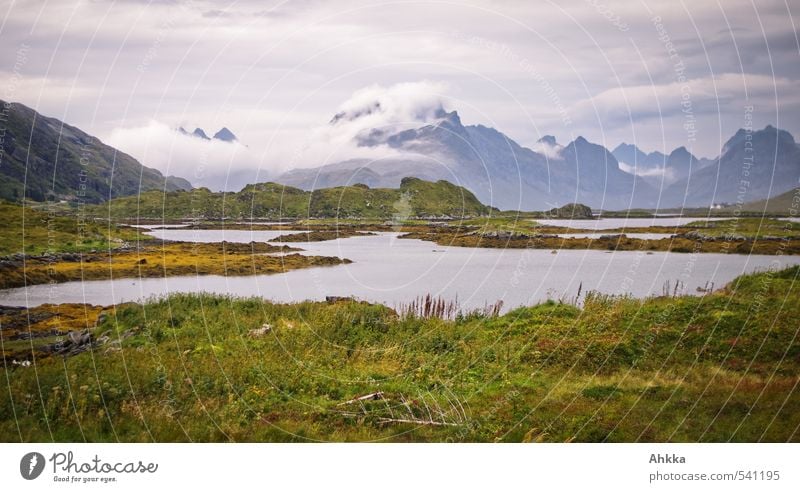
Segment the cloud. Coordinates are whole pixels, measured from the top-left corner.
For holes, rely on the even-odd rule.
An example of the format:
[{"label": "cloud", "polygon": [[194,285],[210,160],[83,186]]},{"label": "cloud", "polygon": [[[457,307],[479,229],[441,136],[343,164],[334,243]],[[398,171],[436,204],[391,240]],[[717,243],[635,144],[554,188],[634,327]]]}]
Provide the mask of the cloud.
[{"label": "cloud", "polygon": [[618,161],[619,167],[622,171],[642,177],[664,177],[665,182],[669,183],[675,180],[671,169],[662,166],[650,168],[639,167],[627,164],[621,161]]},{"label": "cloud", "polygon": [[164,173],[186,177],[196,186],[206,186],[212,189],[237,189],[247,183],[270,180],[288,169],[315,167],[350,159],[379,159],[402,156],[402,152],[384,145],[360,146],[358,137],[373,129],[381,129],[392,132],[411,127],[417,127],[436,119],[437,112],[442,110],[442,95],[448,86],[437,82],[422,81],[396,84],[388,87],[374,85],[358,90],[340,106],[331,121],[322,120],[316,127],[299,132],[285,132],[262,148],[251,147],[248,142],[231,143],[214,140],[205,140],[179,133],[174,126],[154,120],[143,126],[115,128],[107,139],[107,143],[133,156],[146,166],[156,168]]},{"label": "cloud", "polygon": [[207,140],[182,134],[163,122],[152,121],[144,126],[113,129],[106,143],[133,156],[144,165],[158,169],[167,175],[176,175],[188,179],[196,186],[206,186],[214,190],[231,189],[242,185],[242,176],[256,176],[261,170],[261,160],[259,155],[241,143],[216,140]]},{"label": "cloud", "polygon": [[449,86],[441,82],[421,81],[395,84],[387,87],[375,84],[356,91],[340,105],[331,119],[304,133],[305,137],[298,141],[284,140],[267,151],[272,169],[282,169],[315,167],[350,159],[378,159],[403,156],[401,151],[380,144],[368,146],[359,145],[359,140],[374,129],[390,134],[409,128],[416,128],[436,120],[443,108],[443,95]]},{"label": "cloud", "polygon": [[[692,100],[700,131],[693,151],[714,156],[726,138],[741,125],[741,102],[749,96],[757,109],[754,125],[774,124],[799,133],[797,13],[785,1],[699,0],[674,9],[669,5],[571,0],[550,3],[468,0],[461,2],[370,2],[363,0],[236,1],[221,4],[210,0],[94,2],[50,0],[44,10],[35,2],[17,2],[8,7],[0,37],[4,50],[0,50],[0,93],[98,135],[108,136],[112,128],[146,127],[151,119],[168,125],[187,120],[233,127],[270,171],[295,160],[299,166],[319,165],[357,125],[332,130],[325,128],[340,102],[360,103],[357,90],[369,85],[360,96],[371,101],[374,90],[389,99],[387,113],[374,116],[376,120],[403,121],[415,115],[406,108],[390,104],[404,89],[426,108],[419,87],[390,89],[399,82],[428,79],[445,80],[454,87],[443,94],[466,122],[490,125],[528,146],[542,133],[579,136],[610,144],[634,139],[648,147],[668,150],[687,143],[674,64],[651,20],[660,16],[692,82]],[[13,74],[18,47],[29,46],[25,63]],[[741,73],[745,71],[758,79],[745,91]],[[329,143],[309,148],[318,130]],[[619,18],[629,29],[623,31],[610,17]],[[571,123],[563,123],[564,108]]]},{"label": "cloud", "polygon": [[797,102],[799,98],[794,90],[794,82],[784,78],[774,78],[767,75],[726,73],[713,76],[663,84],[629,86],[610,89],[578,102],[571,109],[571,113],[589,120],[600,120],[603,124],[616,125],[649,118],[663,118],[684,113],[699,114],[707,113],[716,114],[726,109],[719,106],[736,102],[738,107],[742,107],[746,100],[763,108],[775,105],[776,94],[780,94],[782,103]]},{"label": "cloud", "polygon": [[541,154],[550,159],[561,160],[561,152],[564,147],[558,144],[555,145],[551,145],[547,142],[541,140],[530,146],[530,149],[537,153]]}]

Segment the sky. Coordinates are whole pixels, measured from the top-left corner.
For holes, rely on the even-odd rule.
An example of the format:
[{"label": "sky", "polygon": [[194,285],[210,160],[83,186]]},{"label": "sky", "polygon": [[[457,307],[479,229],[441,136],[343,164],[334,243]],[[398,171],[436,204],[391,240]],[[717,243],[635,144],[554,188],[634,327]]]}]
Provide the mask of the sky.
[{"label": "sky", "polygon": [[[356,109],[373,98],[391,108],[378,123],[409,124],[433,105],[458,111],[463,123],[495,127],[526,147],[534,147],[543,135],[555,135],[561,145],[581,136],[612,149],[621,142],[636,143],[642,150],[667,152],[682,145],[700,157],[715,157],[726,140],[751,117],[755,129],[771,124],[800,136],[800,48],[797,29],[800,6],[788,0],[738,1],[571,0],[563,1],[341,1],[337,0],[249,1],[77,1],[5,2],[0,11],[0,99],[19,102],[78,127],[133,155],[146,165],[190,179],[195,185],[225,188],[221,176],[254,170],[265,177],[296,167],[315,167],[361,151],[348,141],[357,128],[334,128],[328,123],[338,111]],[[176,127],[201,127],[211,135],[225,125],[239,137],[240,145],[200,141],[174,133]]]}]

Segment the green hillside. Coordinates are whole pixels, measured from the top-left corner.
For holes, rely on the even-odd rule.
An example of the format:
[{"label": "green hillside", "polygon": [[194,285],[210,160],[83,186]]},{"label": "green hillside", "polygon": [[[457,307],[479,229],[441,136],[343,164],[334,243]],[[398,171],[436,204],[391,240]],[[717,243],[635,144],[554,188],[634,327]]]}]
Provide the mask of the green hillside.
[{"label": "green hillside", "polygon": [[143,190],[174,190],[191,188],[191,183],[181,178],[165,177],[157,170],[145,167],[132,157],[104,144],[100,140],[56,119],[46,117],[19,103],[0,102],[2,109],[2,126],[0,162],[0,198],[17,202],[25,198],[36,201],[53,200],[64,200],[98,203],[110,198],[136,194]]},{"label": "green hillside", "polygon": [[205,188],[172,192],[150,191],[134,196],[118,198],[92,208],[90,212],[97,216],[110,216],[117,220],[138,219],[176,219],[195,218],[210,219],[233,218],[335,218],[393,219],[402,220],[419,217],[469,217],[489,214],[492,209],[484,205],[468,190],[445,181],[429,182],[414,178],[404,178],[399,189],[371,188],[363,184],[306,191],[274,183],[249,184],[239,192],[212,192]]},{"label": "green hillside", "polygon": [[758,212],[766,211],[766,213],[790,216],[797,216],[800,212],[800,188],[797,188],[775,196],[768,199],[755,201],[744,204],[743,210],[747,211]]},{"label": "green hillside", "polygon": [[114,225],[110,226],[92,221],[78,213],[66,215],[44,207],[37,209],[0,201],[0,252],[0,256],[20,253],[35,254],[33,255],[72,252],[86,252],[94,250],[107,250],[141,238],[139,230]]}]

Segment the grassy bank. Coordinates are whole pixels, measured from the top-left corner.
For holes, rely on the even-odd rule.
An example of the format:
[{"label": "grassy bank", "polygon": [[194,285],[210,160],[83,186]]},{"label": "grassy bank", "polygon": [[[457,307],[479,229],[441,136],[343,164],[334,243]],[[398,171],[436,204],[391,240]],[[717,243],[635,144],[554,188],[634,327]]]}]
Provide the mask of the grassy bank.
[{"label": "grassy bank", "polygon": [[255,275],[279,273],[301,268],[349,263],[349,260],[334,257],[306,256],[291,252],[297,249],[263,243],[201,243],[163,242],[151,240],[136,247],[121,250],[96,252],[72,256],[46,256],[0,262],[0,288],[11,288],[20,286],[83,280],[105,280],[115,278],[152,278],[185,275]]},{"label": "grassy bank", "polygon": [[111,340],[77,356],[36,358],[34,368],[11,366],[0,407],[0,439],[7,441],[304,441],[309,440],[482,441],[798,441],[800,420],[800,344],[796,336],[800,320],[800,299],[796,285],[800,268],[740,277],[725,289],[702,297],[669,297],[640,300],[587,294],[582,307],[554,302],[517,309],[499,317],[472,312],[447,319],[400,316],[386,307],[353,302],[281,304],[208,295],[177,295],[139,305],[124,305],[102,318],[93,333]]},{"label": "grassy bank", "polygon": [[21,253],[37,255],[58,252],[86,252],[94,250],[113,249],[145,237],[135,228],[114,225],[110,226],[95,222],[76,209],[65,215],[63,207],[40,205],[36,208],[26,207],[14,204],[0,202],[0,256]]},{"label": "grassy bank", "polygon": [[[789,255],[800,254],[800,224],[784,220],[743,218],[718,221],[697,221],[681,226],[630,227],[604,230],[576,229],[538,224],[534,222],[492,218],[488,219],[475,219],[454,223],[446,227],[410,228],[403,238],[427,240],[445,246],[496,248],[569,249],[589,249],[619,251],[664,251],[688,253],[703,253]],[[669,234],[674,236],[662,239],[642,239],[624,236],[630,233],[652,233]],[[558,237],[554,235],[573,233],[598,233],[606,237],[582,238]]]}]

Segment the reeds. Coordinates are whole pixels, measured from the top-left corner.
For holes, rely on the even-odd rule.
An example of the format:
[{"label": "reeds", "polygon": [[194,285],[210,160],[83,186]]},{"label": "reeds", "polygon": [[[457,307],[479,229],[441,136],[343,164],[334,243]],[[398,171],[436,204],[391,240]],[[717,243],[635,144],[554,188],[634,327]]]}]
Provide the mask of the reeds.
[{"label": "reeds", "polygon": [[428,294],[424,296],[419,296],[407,303],[401,303],[395,308],[401,318],[436,319],[452,320],[457,318],[478,317],[486,318],[499,316],[503,306],[503,301],[499,300],[493,303],[485,303],[484,307],[467,313],[463,312],[457,298],[450,300]]}]

